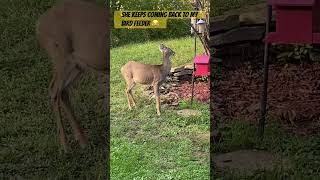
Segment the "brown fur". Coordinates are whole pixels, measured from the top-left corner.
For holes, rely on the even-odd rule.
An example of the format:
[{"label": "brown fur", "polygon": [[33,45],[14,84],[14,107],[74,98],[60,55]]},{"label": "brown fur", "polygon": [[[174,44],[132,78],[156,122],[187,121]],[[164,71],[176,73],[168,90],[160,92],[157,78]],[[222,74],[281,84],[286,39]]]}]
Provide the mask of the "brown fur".
[{"label": "brown fur", "polygon": [[136,104],[132,94],[132,90],[137,83],[142,84],[148,85],[152,85],[154,89],[154,93],[156,98],[156,106],[157,114],[159,115],[161,114],[160,109],[160,98],[159,87],[165,80],[170,71],[171,67],[171,62],[170,58],[175,54],[171,49],[166,47],[162,43],[160,46],[160,51],[163,52],[163,64],[159,65],[142,64],[134,61],[130,61],[121,68],[121,72],[127,84],[126,88],[125,93],[127,97],[129,109],[132,109],[132,104],[136,107]]},{"label": "brown fur", "polygon": [[53,105],[53,109],[56,116],[59,138],[64,150],[68,151],[68,142],[64,130],[61,114],[61,105],[64,110],[72,126],[75,138],[79,141],[82,148],[87,144],[87,140],[80,126],[79,122],[76,118],[70,104],[69,95],[69,88],[72,84],[83,71],[90,69],[105,73],[109,67],[108,61],[109,57],[108,49],[109,35],[108,27],[109,23],[108,11],[106,7],[98,7],[95,3],[78,0],[64,0],[57,3],[39,18],[36,29],[36,34],[39,44],[47,53],[53,62],[53,77],[50,84],[49,89]]}]

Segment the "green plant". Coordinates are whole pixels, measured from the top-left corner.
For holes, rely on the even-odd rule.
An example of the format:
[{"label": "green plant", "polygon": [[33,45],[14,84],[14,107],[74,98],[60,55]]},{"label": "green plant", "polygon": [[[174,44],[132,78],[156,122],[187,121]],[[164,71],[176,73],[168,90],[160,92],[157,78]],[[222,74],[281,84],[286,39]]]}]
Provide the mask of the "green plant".
[{"label": "green plant", "polygon": [[295,44],[293,45],[280,45],[276,48],[282,53],[280,53],[277,55],[277,59],[281,62],[288,63],[299,63],[301,64],[306,61],[309,60],[309,55],[312,49],[312,46],[308,44]]},{"label": "green plant", "polygon": [[198,78],[200,81],[207,81],[208,79],[208,77],[206,76],[202,76]]},{"label": "green plant", "polygon": [[188,108],[190,103],[184,100],[180,100],[182,101],[179,101],[179,107],[182,109]]},{"label": "green plant", "polygon": [[293,50],[288,55],[289,58],[294,58],[292,59],[300,60],[300,62],[306,58],[308,53],[309,53],[312,48],[313,47],[307,44],[302,44],[304,45],[295,44]]}]

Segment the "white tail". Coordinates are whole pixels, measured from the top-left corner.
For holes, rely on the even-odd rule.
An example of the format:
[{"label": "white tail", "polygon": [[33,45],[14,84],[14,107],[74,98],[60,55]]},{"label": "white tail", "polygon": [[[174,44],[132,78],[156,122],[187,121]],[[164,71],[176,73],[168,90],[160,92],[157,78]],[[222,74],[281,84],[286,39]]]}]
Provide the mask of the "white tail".
[{"label": "white tail", "polygon": [[126,82],[126,88],[125,93],[127,97],[129,109],[132,109],[132,106],[136,106],[136,104],[132,94],[132,90],[137,83],[147,85],[152,85],[154,89],[154,93],[156,98],[156,106],[157,114],[160,115],[160,98],[159,87],[165,80],[170,71],[171,67],[171,58],[174,56],[175,52],[161,43],[159,48],[163,55],[163,64],[159,65],[142,64],[134,61],[130,61],[121,68],[121,72]]},{"label": "white tail", "polygon": [[45,12],[39,19],[37,24],[36,31],[37,38],[41,47],[45,50],[53,62],[53,77],[50,84],[49,89],[53,105],[53,109],[56,116],[57,126],[60,141],[65,151],[68,151],[68,142],[65,134],[60,107],[62,105],[67,117],[70,121],[75,137],[83,148],[87,143],[87,139],[82,130],[78,121],[75,116],[70,104],[69,95],[69,88],[79,75],[88,68],[105,73],[108,68],[108,61],[109,55],[107,50],[109,41],[108,20],[108,13],[107,8],[99,7],[95,3],[78,0],[66,0],[58,3],[50,9]]}]

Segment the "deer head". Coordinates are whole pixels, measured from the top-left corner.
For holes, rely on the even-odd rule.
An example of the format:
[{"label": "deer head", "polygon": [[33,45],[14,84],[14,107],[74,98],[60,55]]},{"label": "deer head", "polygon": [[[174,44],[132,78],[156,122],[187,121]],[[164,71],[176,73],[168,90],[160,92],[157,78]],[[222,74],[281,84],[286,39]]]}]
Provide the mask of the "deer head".
[{"label": "deer head", "polygon": [[162,43],[161,43],[159,47],[159,49],[163,54],[164,59],[168,58],[170,61],[172,58],[175,54],[175,52],[171,49],[167,47]]}]

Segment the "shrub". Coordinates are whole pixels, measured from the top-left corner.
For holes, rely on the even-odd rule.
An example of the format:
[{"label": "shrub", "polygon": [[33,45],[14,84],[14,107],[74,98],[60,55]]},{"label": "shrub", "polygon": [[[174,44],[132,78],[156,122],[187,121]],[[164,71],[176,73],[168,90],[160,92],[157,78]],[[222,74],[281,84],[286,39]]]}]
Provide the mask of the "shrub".
[{"label": "shrub", "polygon": [[278,45],[277,49],[281,51],[281,53],[277,55],[277,59],[281,62],[286,63],[300,63],[300,64],[306,61],[310,60],[309,55],[313,47],[307,44],[295,44],[293,45]]},{"label": "shrub", "polygon": [[[182,37],[190,34],[190,28],[184,23],[191,21],[187,19],[185,20],[172,20],[168,21],[167,29],[115,29],[113,26],[113,18],[112,16],[111,42],[111,46],[114,47],[130,43],[136,43],[154,40]],[[112,15],[114,11],[121,10],[192,10],[192,7],[189,1],[181,0],[171,1],[173,0],[159,0],[155,1],[135,0],[119,0],[117,1],[113,1],[110,3]]]}]

